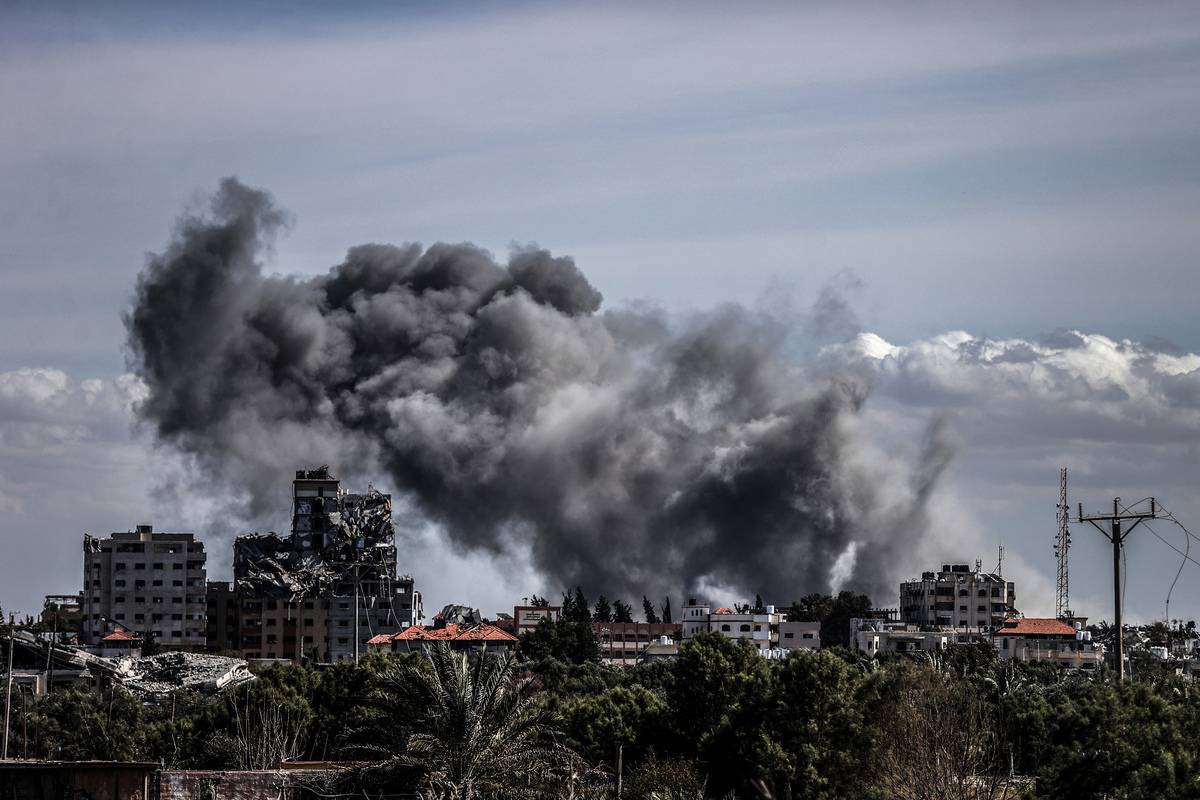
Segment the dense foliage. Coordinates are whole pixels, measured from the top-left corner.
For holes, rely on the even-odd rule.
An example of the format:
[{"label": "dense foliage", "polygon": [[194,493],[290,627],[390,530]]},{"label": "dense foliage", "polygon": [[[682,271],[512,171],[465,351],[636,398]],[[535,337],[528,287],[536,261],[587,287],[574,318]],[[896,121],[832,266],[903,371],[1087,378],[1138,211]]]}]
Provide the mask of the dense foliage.
[{"label": "dense foliage", "polygon": [[[1011,797],[1062,798],[1200,797],[1200,691],[1172,675],[1148,672],[1121,685],[1110,675],[1073,675],[1051,667],[998,662],[989,647],[965,647],[934,658],[869,660],[841,648],[795,653],[780,662],[763,659],[752,649],[706,633],[682,647],[679,658],[621,670],[585,658],[574,664],[546,654],[518,665],[490,655],[484,667],[454,656],[371,656],[358,665],[266,669],[255,682],[219,698],[180,696],[167,704],[143,705],[113,686],[93,692],[67,691],[14,704],[12,745],[16,754],[69,759],[136,759],[194,768],[266,767],[285,759],[365,759],[396,768],[382,771],[388,789],[444,797],[496,797],[505,795],[503,775],[514,775],[513,796],[614,796],[618,761],[622,763],[623,797],[858,798]],[[520,763],[527,757],[533,762],[476,779],[474,794],[450,786],[474,764]],[[468,747],[479,748],[476,757],[448,766],[448,756]],[[520,748],[505,748],[506,731],[519,731]],[[545,783],[556,775],[573,785]]]}]

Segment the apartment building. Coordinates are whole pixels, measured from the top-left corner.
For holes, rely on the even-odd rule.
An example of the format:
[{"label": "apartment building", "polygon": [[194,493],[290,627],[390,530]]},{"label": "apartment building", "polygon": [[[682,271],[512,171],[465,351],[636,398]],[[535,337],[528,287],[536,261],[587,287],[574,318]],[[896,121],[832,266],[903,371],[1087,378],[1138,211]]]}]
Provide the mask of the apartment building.
[{"label": "apartment building", "polygon": [[602,662],[614,666],[632,666],[638,663],[641,654],[651,643],[658,642],[664,638],[674,641],[679,639],[681,634],[681,625],[677,623],[658,623],[636,622],[625,623],[611,622],[592,622],[592,628],[600,647]]},{"label": "apartment building", "polygon": [[193,650],[203,649],[206,641],[206,556],[203,545],[190,533],[155,533],[151,525],[137,525],[133,532],[113,533],[108,539],[85,535],[83,541],[83,586],[80,638],[82,644],[97,647],[108,632],[121,628],[152,636],[163,648]]},{"label": "apartment building", "polygon": [[900,617],[902,622],[928,628],[957,628],[996,629],[1015,612],[1015,585],[998,574],[984,573],[965,564],[947,564],[938,572],[924,572],[921,578],[902,583],[900,587]]},{"label": "apartment building", "polygon": [[901,653],[912,653],[924,651],[941,651],[957,641],[957,634],[952,630],[930,630],[914,624],[878,618],[851,619],[851,647],[871,657],[884,652]]},{"label": "apartment building", "polygon": [[680,626],[682,638],[685,642],[704,631],[716,632],[730,639],[748,641],[762,652],[780,648],[780,626],[786,619],[784,614],[777,612],[774,606],[768,605],[760,609],[750,609],[741,612],[725,607],[720,607],[714,610],[707,604],[698,602],[694,599],[690,599],[683,608]]},{"label": "apartment building", "polygon": [[367,642],[377,635],[397,633],[419,623],[423,617],[422,599],[411,575],[397,574],[395,533],[390,496],[373,490],[360,494],[346,492],[327,467],[297,471],[292,485],[291,532],[287,538],[274,533],[240,535],[234,542],[234,591],[239,612],[237,649],[247,658],[329,662],[353,659],[367,652]]}]

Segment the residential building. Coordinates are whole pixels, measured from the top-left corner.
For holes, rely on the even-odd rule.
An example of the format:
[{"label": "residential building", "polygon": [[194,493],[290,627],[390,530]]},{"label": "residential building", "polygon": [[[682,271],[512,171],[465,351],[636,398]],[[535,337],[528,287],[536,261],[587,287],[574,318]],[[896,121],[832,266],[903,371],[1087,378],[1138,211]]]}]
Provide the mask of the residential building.
[{"label": "residential building", "polygon": [[1092,641],[1090,632],[1082,629],[1082,623],[1077,626],[1058,619],[1036,618],[1009,618],[994,632],[993,642],[999,657],[1003,660],[1039,661],[1050,662],[1069,669],[1098,670],[1104,663],[1104,649]]},{"label": "residential building", "polygon": [[422,599],[411,575],[398,574],[391,497],[370,488],[365,494],[347,493],[326,467],[296,471],[292,489],[292,530],[287,538],[274,533],[241,535],[234,543],[234,586],[239,612],[237,649],[247,658],[331,662],[353,659],[366,651],[367,642],[379,634],[392,635],[419,623],[423,617]]},{"label": "residential building", "polygon": [[625,623],[609,622],[592,622],[592,628],[600,647],[602,662],[615,666],[633,666],[638,662],[642,652],[648,645],[665,637],[673,641],[679,639],[681,634],[681,625],[677,623],[658,623],[636,622]]},{"label": "residential building", "polygon": [[639,663],[644,663],[677,658],[679,653],[680,641],[663,635],[642,649],[638,658]]},{"label": "residential building", "polygon": [[689,599],[688,604],[683,607],[680,626],[682,639],[686,641],[704,631],[712,631],[731,639],[748,641],[762,652],[780,647],[780,625],[787,618],[770,604],[763,608],[738,611],[723,607],[712,610],[707,604],[699,603],[694,599]]},{"label": "residential building", "polygon": [[83,542],[83,578],[81,644],[96,647],[106,634],[118,627],[153,636],[162,647],[173,649],[198,650],[205,646],[206,628],[206,556],[203,544],[190,533],[155,533],[151,525],[137,525],[135,531],[114,534],[103,539],[85,535]]},{"label": "residential building", "polygon": [[69,595],[45,595],[41,621],[55,636],[60,641],[67,641],[76,639],[81,631],[83,618],[82,605],[82,594],[73,594]]},{"label": "residential building", "polygon": [[902,622],[928,628],[952,628],[993,629],[998,627],[1015,612],[1015,588],[1013,582],[1006,581],[999,574],[985,573],[964,564],[947,564],[938,572],[924,572],[921,578],[902,583],[900,587],[900,617]]},{"label": "residential building", "polygon": [[229,581],[207,581],[206,586],[206,650],[216,653],[238,651],[240,639],[239,624],[239,600],[233,583]]},{"label": "residential building", "polygon": [[816,650],[820,648],[820,622],[812,622],[788,621],[779,622],[779,646],[785,650]]},{"label": "residential building", "polygon": [[913,624],[878,618],[851,619],[851,647],[870,656],[885,652],[902,653],[911,653],[925,651],[941,651],[957,641],[958,634],[953,630],[929,630]]}]

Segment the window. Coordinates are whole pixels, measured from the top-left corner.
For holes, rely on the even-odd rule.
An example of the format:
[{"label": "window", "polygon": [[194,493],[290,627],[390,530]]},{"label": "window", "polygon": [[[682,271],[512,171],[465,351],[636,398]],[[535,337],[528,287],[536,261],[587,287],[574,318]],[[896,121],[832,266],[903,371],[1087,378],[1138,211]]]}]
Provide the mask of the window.
[{"label": "window", "polygon": [[729,624],[722,624],[720,629],[724,632],[728,632],[732,629],[731,628]]},{"label": "window", "polygon": [[114,586],[120,588],[124,588],[126,585],[126,581],[123,579],[119,579],[114,582]]},{"label": "window", "polygon": [[794,638],[794,634],[791,632],[787,632],[784,634],[784,638],[790,639]]},{"label": "window", "polygon": [[172,564],[172,569],[175,570],[182,570],[183,568],[183,564],[178,562]]},{"label": "window", "polygon": [[153,563],[152,568],[156,570],[161,570],[165,567],[164,566],[163,562],[157,562]]},{"label": "window", "polygon": [[741,624],[739,627],[740,632],[750,632],[751,628],[749,624]]},{"label": "window", "polygon": [[159,587],[163,586],[163,581],[161,580],[153,580],[152,582],[152,586]]},{"label": "window", "polygon": [[117,596],[115,597],[114,598],[114,603],[124,603],[125,601],[125,597],[123,596]]},{"label": "window", "polygon": [[[115,571],[122,571],[126,570],[127,565],[123,562],[118,562],[113,565]],[[99,569],[99,567],[96,568]]]},{"label": "window", "polygon": [[[184,583],[180,580],[173,580],[172,583],[173,587],[181,587]],[[156,585],[161,584],[161,581],[155,581]]]},{"label": "window", "polygon": [[134,569],[137,570],[145,570],[145,563],[143,562],[138,562],[134,564]]},{"label": "window", "polygon": [[964,605],[960,605],[962,606],[959,606],[959,611],[963,613],[967,612],[968,611],[968,607]]},{"label": "window", "polygon": [[145,598],[140,596],[135,596],[134,601],[136,603],[140,604],[144,604],[145,602]]}]

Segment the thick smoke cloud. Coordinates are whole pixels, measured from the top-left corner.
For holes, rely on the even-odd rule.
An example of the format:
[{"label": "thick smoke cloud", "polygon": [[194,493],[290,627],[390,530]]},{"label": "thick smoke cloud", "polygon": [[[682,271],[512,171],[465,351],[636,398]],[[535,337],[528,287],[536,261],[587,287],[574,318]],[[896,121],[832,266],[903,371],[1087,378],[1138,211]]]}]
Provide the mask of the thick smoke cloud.
[{"label": "thick smoke cloud", "polygon": [[945,424],[933,425],[915,465],[884,456],[869,445],[857,419],[871,384],[862,372],[807,372],[789,356],[790,327],[769,315],[730,305],[680,321],[650,309],[599,311],[601,296],[571,260],[534,248],[517,250],[504,265],[471,245],[363,245],[350,249],[344,262],[316,279],[265,275],[260,262],[286,217],[266,194],[226,178],[207,216],[185,216],[167,250],[149,259],[127,319],[132,367],[149,388],[139,412],[161,439],[193,458],[205,475],[224,486],[245,486],[251,514],[268,512],[291,468],[326,461],[340,474],[369,474],[375,466],[458,546],[500,553],[527,546],[538,569],[552,582],[631,596],[718,587],[787,601],[805,592],[828,590],[835,562],[844,584],[890,598],[904,561],[929,528],[925,506],[954,448]]}]

